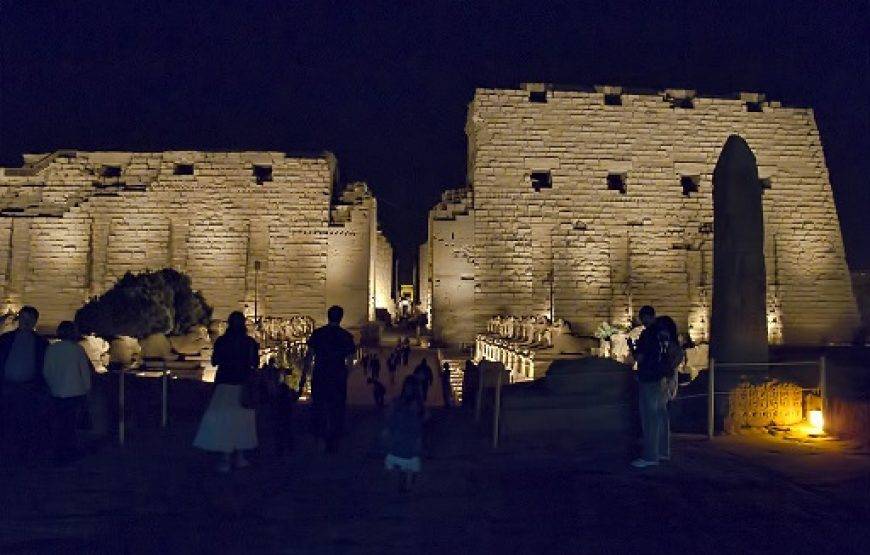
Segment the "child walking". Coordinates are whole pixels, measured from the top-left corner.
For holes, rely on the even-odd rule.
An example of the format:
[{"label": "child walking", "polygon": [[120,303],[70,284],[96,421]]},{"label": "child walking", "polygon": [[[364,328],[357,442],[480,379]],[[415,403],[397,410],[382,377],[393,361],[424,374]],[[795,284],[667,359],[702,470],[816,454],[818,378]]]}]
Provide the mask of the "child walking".
[{"label": "child walking", "polygon": [[386,429],[388,449],[385,464],[386,470],[397,472],[399,477],[398,482],[399,492],[408,492],[421,470],[422,431],[423,404],[421,397],[421,388],[414,376],[409,376],[404,379],[400,396],[394,401]]}]

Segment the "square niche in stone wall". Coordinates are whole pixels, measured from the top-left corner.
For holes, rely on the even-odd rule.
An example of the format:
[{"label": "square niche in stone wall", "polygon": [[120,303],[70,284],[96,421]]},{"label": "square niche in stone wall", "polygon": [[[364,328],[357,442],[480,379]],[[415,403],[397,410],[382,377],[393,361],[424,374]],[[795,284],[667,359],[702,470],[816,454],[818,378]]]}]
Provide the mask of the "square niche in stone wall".
[{"label": "square niche in stone wall", "polygon": [[691,193],[697,193],[699,189],[700,176],[681,176],[680,182],[682,189],[682,194],[687,197],[691,197]]},{"label": "square niche in stone wall", "polygon": [[622,106],[622,98],[621,94],[615,93],[605,93],[604,96],[604,104],[608,106]]},{"label": "square niche in stone wall", "polygon": [[546,90],[542,91],[529,91],[529,102],[536,103],[547,103],[548,101],[547,91]]},{"label": "square niche in stone wall", "polygon": [[117,178],[121,176],[121,167],[116,165],[105,165],[101,167],[100,176],[106,178]]},{"label": "square niche in stone wall", "polygon": [[548,189],[552,188],[552,176],[550,171],[539,171],[537,172],[532,172],[530,175],[531,184],[533,189],[538,192],[542,189]]},{"label": "square niche in stone wall", "polygon": [[256,180],[256,184],[262,184],[265,182],[272,182],[272,165],[253,165],[253,174]]},{"label": "square niche in stone wall", "polygon": [[610,173],[607,177],[607,189],[610,190],[618,191],[622,194],[627,194],[626,178],[626,174],[614,173]]},{"label": "square niche in stone wall", "polygon": [[174,169],[174,175],[194,175],[194,168],[193,164],[185,164],[181,163],[179,164],[175,164]]}]

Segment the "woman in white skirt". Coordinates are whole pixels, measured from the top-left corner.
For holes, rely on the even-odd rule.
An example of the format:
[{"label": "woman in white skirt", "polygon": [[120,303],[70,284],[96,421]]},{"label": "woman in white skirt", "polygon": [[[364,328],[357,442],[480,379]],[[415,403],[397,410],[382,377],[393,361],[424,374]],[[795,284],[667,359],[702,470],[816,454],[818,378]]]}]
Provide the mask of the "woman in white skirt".
[{"label": "woman in white skirt", "polygon": [[398,483],[400,492],[406,492],[410,489],[421,470],[422,430],[422,418],[424,410],[420,385],[415,377],[412,375],[405,378],[400,396],[394,401],[386,429],[387,449],[388,453],[385,459],[385,466],[388,471],[396,471],[400,477]]},{"label": "woman in white skirt", "polygon": [[218,472],[228,473],[232,465],[239,469],[249,465],[242,451],[257,448],[255,411],[242,406],[240,400],[244,386],[252,380],[259,361],[259,344],[247,334],[245,316],[237,311],[229,315],[226,332],[216,340],[211,361],[217,368],[214,391],[208,407],[202,419],[193,446],[209,451],[220,453],[222,457],[218,465]]}]

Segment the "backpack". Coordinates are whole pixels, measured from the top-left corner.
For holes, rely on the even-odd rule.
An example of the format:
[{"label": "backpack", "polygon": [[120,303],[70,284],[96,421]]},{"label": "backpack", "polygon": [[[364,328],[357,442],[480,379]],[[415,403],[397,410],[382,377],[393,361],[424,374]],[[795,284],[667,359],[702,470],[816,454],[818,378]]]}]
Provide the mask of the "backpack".
[{"label": "backpack", "polygon": [[676,343],[669,341],[664,341],[658,338],[658,350],[656,366],[659,375],[667,379],[668,400],[673,400],[676,396],[678,388],[678,368],[685,357],[685,353]]}]

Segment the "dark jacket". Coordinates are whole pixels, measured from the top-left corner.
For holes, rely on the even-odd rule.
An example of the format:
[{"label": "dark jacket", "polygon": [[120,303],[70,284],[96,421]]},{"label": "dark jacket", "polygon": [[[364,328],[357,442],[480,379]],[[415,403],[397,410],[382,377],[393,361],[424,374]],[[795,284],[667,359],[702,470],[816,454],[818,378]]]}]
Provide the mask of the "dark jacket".
[{"label": "dark jacket", "polygon": [[215,383],[220,384],[240,385],[246,383],[253,375],[255,370],[259,365],[259,345],[253,338],[241,333],[226,333],[215,341],[214,348],[211,360],[212,364],[218,367],[215,378]]},{"label": "dark jacket", "polygon": [[[0,335],[0,389],[1,391],[5,380],[5,366],[17,333],[20,330],[14,330]],[[44,361],[45,353],[48,346],[48,341],[40,335],[34,332],[35,336],[34,368],[36,369],[34,381],[44,382],[42,370]]]},{"label": "dark jacket", "polygon": [[657,329],[654,324],[644,328],[637,342],[635,349],[635,355],[638,361],[638,380],[642,382],[654,382],[659,380],[664,377],[660,370],[659,363],[659,347]]}]

